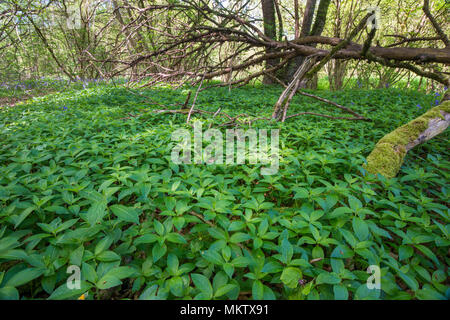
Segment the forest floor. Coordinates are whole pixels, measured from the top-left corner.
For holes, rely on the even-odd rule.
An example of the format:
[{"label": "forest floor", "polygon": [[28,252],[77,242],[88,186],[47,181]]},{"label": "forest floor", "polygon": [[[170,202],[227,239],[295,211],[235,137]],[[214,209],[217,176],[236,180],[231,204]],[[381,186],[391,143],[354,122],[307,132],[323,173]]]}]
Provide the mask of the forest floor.
[{"label": "forest floor", "polygon": [[[309,91],[353,109],[373,121],[335,120],[308,115],[288,119],[285,123],[262,120],[251,123],[253,129],[280,129],[280,164],[275,175],[261,175],[261,164],[226,165],[176,164],[171,160],[171,152],[176,144],[171,137],[176,129],[192,130],[190,124],[201,120],[204,129],[217,128],[225,133],[227,117],[193,114],[190,123],[186,125],[186,114],[156,113],[160,109],[181,109],[191,88],[174,89],[169,86],[139,91],[107,85],[73,88],[19,102],[12,108],[0,108],[0,298],[70,299],[88,293],[85,299],[253,299],[449,299],[449,164],[448,131],[411,151],[397,177],[389,179],[367,173],[361,166],[377,141],[387,133],[422,114],[439,102],[439,94],[395,89],[324,91]],[[218,109],[232,117],[244,113],[242,120],[269,116],[282,87],[247,86],[238,89],[214,88],[199,92],[194,108],[215,113]],[[304,96],[295,96],[288,113],[313,112],[345,117],[332,106]],[[66,284],[68,266],[79,267],[82,275],[81,288],[70,290]],[[368,266],[379,266],[381,273],[381,290],[368,288]],[[243,130],[250,128],[241,122]]]}]

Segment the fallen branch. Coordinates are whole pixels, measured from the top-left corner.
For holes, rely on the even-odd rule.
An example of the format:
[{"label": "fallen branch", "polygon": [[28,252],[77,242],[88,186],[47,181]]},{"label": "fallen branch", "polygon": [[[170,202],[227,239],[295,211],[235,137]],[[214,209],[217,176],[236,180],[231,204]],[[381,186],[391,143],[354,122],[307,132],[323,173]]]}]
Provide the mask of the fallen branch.
[{"label": "fallen branch", "polygon": [[[162,114],[166,113],[177,114],[189,114],[190,110],[188,109],[174,109],[176,110],[170,109],[163,109],[161,110],[153,110],[151,111],[157,113]],[[196,113],[203,114],[214,115],[214,113],[212,112],[202,110],[198,109],[192,110],[192,114]],[[232,117],[227,114],[223,112],[220,113],[216,115],[223,116],[224,116],[231,120],[234,117]]]},{"label": "fallen branch", "polygon": [[316,99],[317,100],[330,104],[344,111],[353,115],[359,120],[371,121],[371,120],[346,107],[338,104],[330,100],[320,97],[301,91],[298,91],[299,94]]},{"label": "fallen branch", "polygon": [[398,128],[385,136],[378,142],[373,150],[367,158],[367,163],[364,167],[371,173],[376,174],[381,174],[386,177],[391,178],[396,176],[408,151],[414,147],[427,141],[446,130],[450,123],[450,101],[445,101],[440,105],[433,108],[421,116]]},{"label": "fallen branch", "polygon": [[359,118],[341,117],[337,117],[323,114],[311,112],[301,112],[292,115],[286,116],[286,120],[287,119],[295,117],[302,115],[313,115],[327,118],[337,120],[350,120],[354,121],[359,120],[366,120],[364,119]]}]

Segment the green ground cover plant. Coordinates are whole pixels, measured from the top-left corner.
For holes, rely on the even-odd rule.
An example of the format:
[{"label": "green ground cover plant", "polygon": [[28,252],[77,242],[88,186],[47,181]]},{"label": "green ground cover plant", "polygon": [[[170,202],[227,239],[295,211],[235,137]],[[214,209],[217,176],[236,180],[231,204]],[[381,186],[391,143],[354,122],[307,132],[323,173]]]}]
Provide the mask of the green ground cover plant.
[{"label": "green ground cover plant", "polygon": [[[320,91],[314,93],[350,107],[373,121],[339,121],[310,116],[292,118],[285,123],[263,121],[253,122],[253,128],[280,129],[280,167],[277,175],[261,176],[260,165],[178,165],[171,162],[171,133],[178,128],[190,128],[183,114],[156,114],[150,110],[161,109],[155,102],[166,105],[184,102],[189,88],[174,89],[169,86],[133,92],[124,88],[105,85],[56,93],[0,109],[0,299],[75,299],[83,294],[90,299],[450,299],[449,278],[449,153],[447,132],[411,151],[397,177],[389,179],[367,173],[361,166],[377,141],[387,133],[422,114],[439,103],[439,93],[430,94],[386,88],[374,90],[355,89],[334,92]],[[230,114],[268,115],[282,90],[276,87],[249,86],[231,90],[220,88],[201,91],[195,107],[214,112],[219,108]],[[303,96],[295,96],[289,112],[309,111],[338,115],[330,106]],[[381,267],[381,290],[369,290],[366,285],[370,264]],[[72,265],[81,268],[81,288],[74,291],[67,288],[67,268]],[[216,126],[226,120],[193,115],[206,124]]]}]

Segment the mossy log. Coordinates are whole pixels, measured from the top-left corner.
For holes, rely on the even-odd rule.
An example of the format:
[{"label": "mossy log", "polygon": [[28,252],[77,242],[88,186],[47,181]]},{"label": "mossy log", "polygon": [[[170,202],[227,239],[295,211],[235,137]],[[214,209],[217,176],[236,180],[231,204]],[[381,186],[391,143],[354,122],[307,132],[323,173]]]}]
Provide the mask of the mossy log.
[{"label": "mossy log", "polygon": [[414,147],[427,141],[446,130],[450,123],[450,101],[447,100],[427,112],[421,116],[398,128],[380,139],[373,150],[367,158],[367,163],[364,167],[369,172],[375,174],[379,173],[386,177],[391,178],[396,176],[402,165],[404,159],[408,151]]}]

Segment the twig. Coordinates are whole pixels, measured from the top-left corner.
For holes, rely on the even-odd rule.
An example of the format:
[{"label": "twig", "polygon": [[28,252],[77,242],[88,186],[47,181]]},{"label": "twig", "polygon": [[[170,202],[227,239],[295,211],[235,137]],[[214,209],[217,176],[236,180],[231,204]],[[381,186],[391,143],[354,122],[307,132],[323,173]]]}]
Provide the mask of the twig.
[{"label": "twig", "polygon": [[301,91],[298,91],[299,94],[316,99],[317,100],[330,104],[345,111],[346,112],[351,114],[359,118],[368,120],[369,121],[371,120],[367,118],[346,107],[338,104],[330,100],[320,97]]},{"label": "twig", "polygon": [[287,119],[302,115],[314,115],[337,120],[339,119],[344,120],[364,120],[368,121],[364,118],[358,118],[340,117],[336,117],[323,114],[316,113],[310,112],[301,112],[291,115],[287,116],[286,119]]},{"label": "twig", "polygon": [[[220,112],[222,108],[220,106],[218,109],[213,115],[212,119],[214,119]],[[209,125],[208,129],[210,129],[212,126],[212,121]]]},{"label": "twig", "polygon": [[200,89],[203,83],[203,81],[205,76],[203,73],[202,79],[199,85],[194,98],[193,103],[189,111],[188,116],[186,122],[187,123],[188,123],[191,117],[192,112],[193,112],[198,95]]},{"label": "twig", "polygon": [[315,74],[331,59],[336,55],[338,51],[346,47],[359,32],[360,31],[364,28],[366,24],[368,19],[374,14],[372,13],[368,13],[352,31],[346,39],[342,40],[339,44],[332,48],[328,54],[316,65],[305,75],[305,78],[312,78],[314,74]]},{"label": "twig", "polygon": [[444,43],[447,48],[450,44],[447,36],[431,13],[429,7],[429,0],[424,0],[423,10],[425,14],[428,18],[432,24],[436,32]]},{"label": "twig", "polygon": [[214,113],[213,118],[217,116],[220,112],[221,111],[221,107],[219,107],[217,111]]},{"label": "twig", "polygon": [[215,227],[215,225],[211,222],[207,220],[201,215],[195,212],[192,211],[188,213],[190,214],[197,217],[205,223],[212,227]]},{"label": "twig", "polygon": [[186,109],[187,107],[187,105],[189,101],[191,95],[191,91],[189,91],[186,99],[182,109]]}]

